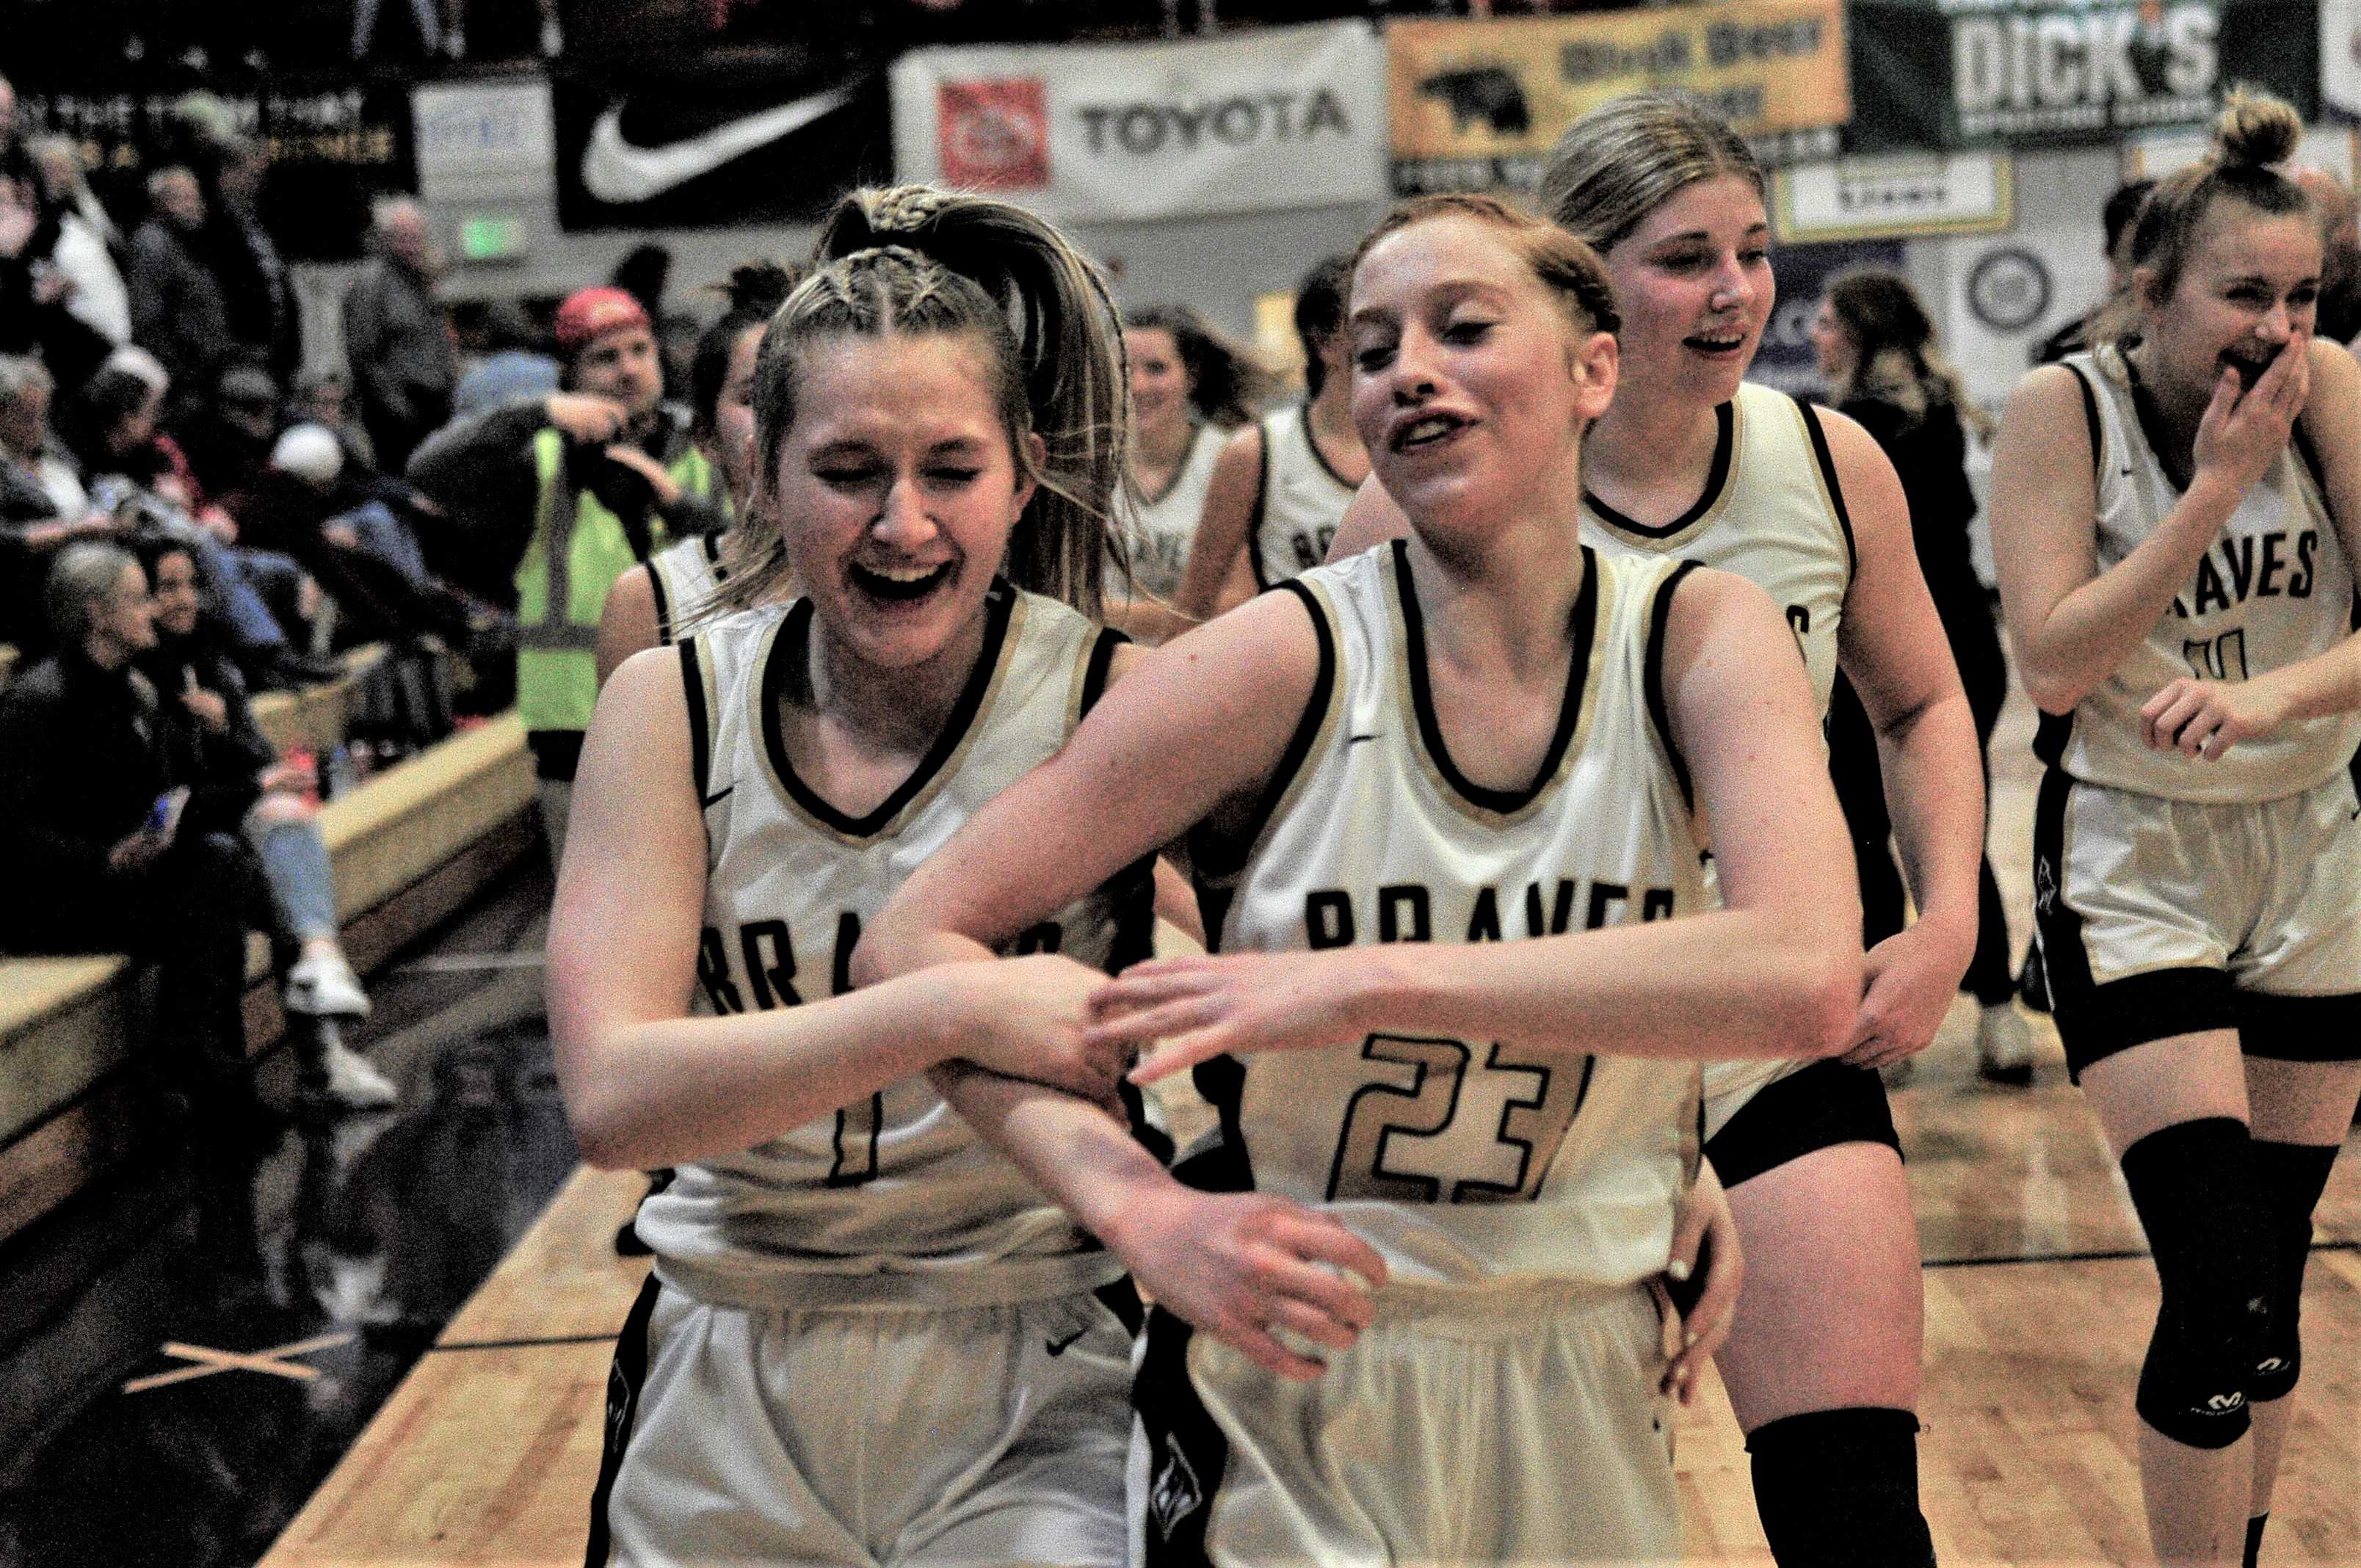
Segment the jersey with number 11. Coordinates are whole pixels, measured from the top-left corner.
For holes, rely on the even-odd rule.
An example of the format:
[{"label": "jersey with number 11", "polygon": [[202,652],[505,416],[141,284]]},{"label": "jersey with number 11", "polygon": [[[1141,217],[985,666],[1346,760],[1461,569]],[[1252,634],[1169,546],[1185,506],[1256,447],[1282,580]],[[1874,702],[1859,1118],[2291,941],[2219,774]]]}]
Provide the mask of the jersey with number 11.
[{"label": "jersey with number 11", "polygon": [[[1703,906],[1697,839],[1684,771],[1668,731],[1660,675],[1664,618],[1684,563],[1609,559],[1585,546],[1570,674],[1550,746],[1530,788],[1510,791],[1476,785],[1455,765],[1436,720],[1422,615],[1404,546],[1400,543],[1309,573],[1290,585],[1309,608],[1323,649],[1322,674],[1268,814],[1235,865],[1200,852],[1200,873],[1228,900],[1219,928],[1222,951],[1321,948],[1358,943],[1502,941],[1693,914]],[[1675,1207],[1695,1168],[1698,1072],[1693,1062],[1532,1052],[1512,1042],[1382,1031],[1338,1047],[1220,1059],[1199,1069],[1199,1082],[1224,1114],[1226,1174],[1191,1162],[1209,1181],[1243,1180],[1333,1212],[1385,1255],[1394,1277],[1449,1285],[1524,1277],[1620,1287],[1656,1272],[1666,1260]]]},{"label": "jersey with number 11", "polygon": [[[850,989],[849,964],[861,932],[910,873],[990,799],[1058,751],[1105,678],[1115,638],[1057,601],[995,584],[986,602],[983,648],[942,732],[906,782],[862,817],[840,811],[798,773],[782,731],[783,705],[810,686],[814,618],[809,601],[749,610],[714,623],[679,646],[709,857],[697,969],[702,1010],[730,1014],[812,1003]],[[644,1203],[636,1224],[666,1283],[715,1304],[752,1307],[965,1306],[1037,1299],[1094,1288],[1121,1268],[919,1078],[912,1077],[740,1153],[688,1166]],[[1144,869],[1081,900],[1010,943],[1011,951],[1060,951],[1088,965],[1111,968],[1127,944],[1144,949],[1149,915]]]}]

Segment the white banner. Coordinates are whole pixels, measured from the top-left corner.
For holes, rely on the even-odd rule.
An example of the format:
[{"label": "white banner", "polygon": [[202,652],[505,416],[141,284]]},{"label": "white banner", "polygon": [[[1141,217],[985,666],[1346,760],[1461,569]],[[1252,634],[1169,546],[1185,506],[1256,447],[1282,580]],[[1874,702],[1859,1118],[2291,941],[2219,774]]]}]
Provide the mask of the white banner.
[{"label": "white banner", "polygon": [[535,78],[420,86],[412,94],[421,192],[431,203],[467,203],[514,197],[546,197],[555,186],[552,98],[547,80]]},{"label": "white banner", "polygon": [[2013,222],[2009,155],[1993,152],[1928,153],[1850,158],[1780,170],[1774,175],[1773,221],[1777,239],[1788,243],[1876,237],[2006,231]]},{"label": "white banner", "polygon": [[905,55],[890,68],[897,177],[1002,194],[1055,220],[1142,220],[1372,201],[1384,196],[1387,125],[1384,49],[1368,24],[1356,22],[1265,29],[1220,39],[1147,44],[922,49]]}]

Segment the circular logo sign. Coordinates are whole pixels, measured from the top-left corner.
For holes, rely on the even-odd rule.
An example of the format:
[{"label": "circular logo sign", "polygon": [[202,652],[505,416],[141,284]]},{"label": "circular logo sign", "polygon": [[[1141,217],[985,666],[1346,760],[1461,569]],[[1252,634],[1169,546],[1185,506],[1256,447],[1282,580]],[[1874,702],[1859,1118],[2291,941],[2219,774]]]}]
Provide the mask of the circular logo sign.
[{"label": "circular logo sign", "polygon": [[2020,248],[2004,247],[1983,255],[1971,269],[1966,286],[1967,302],[1977,320],[1990,329],[2004,333],[2021,332],[2042,318],[2052,300],[2052,280],[2045,264],[2035,253]]}]

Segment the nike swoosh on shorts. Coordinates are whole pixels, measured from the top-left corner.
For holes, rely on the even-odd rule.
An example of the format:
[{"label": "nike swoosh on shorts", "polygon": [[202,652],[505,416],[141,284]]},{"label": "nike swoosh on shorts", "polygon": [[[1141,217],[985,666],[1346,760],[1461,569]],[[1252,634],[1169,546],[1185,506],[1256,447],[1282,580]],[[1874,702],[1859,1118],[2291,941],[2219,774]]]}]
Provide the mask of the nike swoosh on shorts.
[{"label": "nike swoosh on shorts", "polygon": [[858,84],[848,84],[813,94],[726,123],[700,134],[649,148],[626,142],[620,127],[621,104],[611,104],[595,121],[584,155],[581,170],[584,186],[591,196],[603,203],[624,204],[646,201],[790,134],[852,101]]}]

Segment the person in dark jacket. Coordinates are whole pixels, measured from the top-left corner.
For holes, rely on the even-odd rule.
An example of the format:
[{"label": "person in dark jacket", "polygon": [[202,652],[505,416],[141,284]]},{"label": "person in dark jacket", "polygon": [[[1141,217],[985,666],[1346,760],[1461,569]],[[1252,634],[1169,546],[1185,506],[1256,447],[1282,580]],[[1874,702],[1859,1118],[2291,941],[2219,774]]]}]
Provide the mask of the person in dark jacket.
[{"label": "person in dark jacket", "polygon": [[226,301],[220,281],[202,261],[194,247],[207,222],[207,208],[196,176],[185,167],[174,166],[157,170],[148,180],[152,215],[133,233],[128,282],[135,341],[162,362],[176,387],[188,396],[214,388],[224,367],[236,358],[239,344],[228,327]]},{"label": "person in dark jacket", "polygon": [[437,266],[423,211],[415,201],[390,197],[373,208],[371,239],[377,253],[348,287],[341,302],[346,355],[354,374],[361,417],[379,465],[389,472],[399,472],[415,447],[449,417],[457,374],[456,356],[434,293]]},{"label": "person in dark jacket", "polygon": [[157,964],[160,984],[157,1078],[203,1115],[252,1113],[241,1012],[247,930],[269,932],[280,959],[291,956],[292,943],[276,917],[252,853],[233,834],[191,821],[174,806],[175,768],[169,722],[154,686],[133,664],[156,645],[152,599],[139,562],[115,544],[82,542],[61,552],[49,573],[48,599],[59,652],[19,674],[0,696],[0,850],[11,871],[10,896],[0,902],[0,946],[23,953],[126,952]]},{"label": "person in dark jacket", "polygon": [[[1987,592],[1971,564],[1968,528],[1978,509],[1965,472],[1968,430],[1988,438],[1993,423],[1965,395],[1956,373],[1940,357],[1930,320],[1905,276],[1888,269],[1861,268],[1831,279],[1812,328],[1818,361],[1840,411],[1862,425],[1886,452],[1903,483],[1919,564],[1962,678],[1982,746],[1987,747],[2006,692],[2007,675]],[[1902,889],[1891,858],[1878,760],[1867,719],[1848,689],[1829,711],[1831,764],[1855,839],[1866,913],[1883,905],[1898,928]],[[1980,1072],[1997,1081],[2024,1084],[2031,1076],[2031,1032],[2015,1009],[2005,917],[1988,856],[1980,868],[1978,945],[1961,985],[1981,1006],[1977,1036]]]},{"label": "person in dark jacket", "polygon": [[[186,543],[153,537],[136,548],[151,589],[157,644],[134,662],[157,693],[175,776],[192,791],[183,824],[240,837],[255,852],[280,920],[296,945],[294,962],[285,977],[284,1002],[290,1012],[328,1018],[365,1018],[370,1004],[342,947],[333,872],[320,827],[316,767],[284,762],[253,718],[243,676],[203,617],[197,567]],[[333,1098],[355,1109],[388,1106],[398,1097],[391,1082],[331,1032],[321,1036],[304,1066]]]}]

